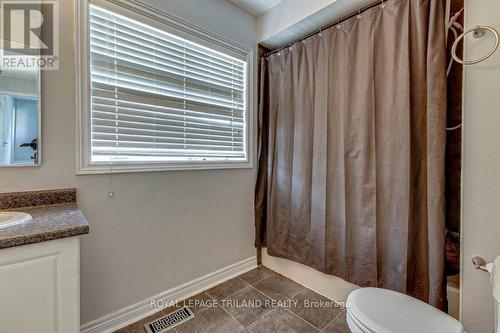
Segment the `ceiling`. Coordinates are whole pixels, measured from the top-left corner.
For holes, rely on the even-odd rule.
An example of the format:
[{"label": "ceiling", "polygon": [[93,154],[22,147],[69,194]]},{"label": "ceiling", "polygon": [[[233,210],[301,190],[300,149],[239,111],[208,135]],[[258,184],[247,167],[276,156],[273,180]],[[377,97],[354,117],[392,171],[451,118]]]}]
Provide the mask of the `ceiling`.
[{"label": "ceiling", "polygon": [[359,9],[374,3],[374,0],[334,0],[328,5],[313,14],[308,16],[280,31],[259,41],[263,45],[271,49],[275,49],[299,39],[315,31],[318,31],[318,27],[324,27],[330,24],[336,20],[350,14],[354,13]]},{"label": "ceiling", "polygon": [[255,16],[258,16],[267,11],[282,1],[283,0],[228,0],[241,8]]}]

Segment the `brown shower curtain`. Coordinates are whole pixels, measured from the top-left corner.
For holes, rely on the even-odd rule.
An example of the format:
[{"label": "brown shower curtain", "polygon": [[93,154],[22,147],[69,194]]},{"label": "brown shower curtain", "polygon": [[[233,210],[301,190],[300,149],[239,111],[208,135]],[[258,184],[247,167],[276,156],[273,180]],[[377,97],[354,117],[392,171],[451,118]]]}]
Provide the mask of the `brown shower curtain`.
[{"label": "brown shower curtain", "polygon": [[444,308],[444,248],[445,230],[444,175],[446,108],[446,93],[444,11],[443,0],[388,0],[383,8],[376,6],[353,18],[263,60],[261,67],[259,124],[260,132],[260,160],[256,194],[256,247],[266,247],[270,255],[296,261],[362,286],[374,286],[396,290],[416,297],[440,308]]}]

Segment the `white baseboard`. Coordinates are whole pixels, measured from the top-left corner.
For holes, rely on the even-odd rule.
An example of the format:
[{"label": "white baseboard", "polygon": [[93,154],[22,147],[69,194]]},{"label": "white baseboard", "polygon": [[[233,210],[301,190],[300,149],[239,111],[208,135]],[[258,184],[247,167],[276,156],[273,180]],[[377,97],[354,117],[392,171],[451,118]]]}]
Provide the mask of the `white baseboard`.
[{"label": "white baseboard", "polygon": [[257,262],[256,257],[251,257],[186,283],[166,291],[113,313],[104,316],[98,319],[81,326],[81,333],[105,333],[112,332],[151,315],[161,309],[151,307],[151,300],[155,300],[167,303],[181,301],[199,293],[232,278],[257,267]]}]

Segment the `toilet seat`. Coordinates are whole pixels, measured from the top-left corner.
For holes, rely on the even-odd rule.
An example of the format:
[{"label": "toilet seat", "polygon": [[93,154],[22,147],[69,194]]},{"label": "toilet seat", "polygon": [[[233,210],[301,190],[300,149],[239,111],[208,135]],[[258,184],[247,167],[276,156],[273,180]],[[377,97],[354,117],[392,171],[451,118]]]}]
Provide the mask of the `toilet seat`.
[{"label": "toilet seat", "polygon": [[384,289],[376,288],[363,288],[355,291],[350,294],[347,301],[347,319],[349,327],[353,333],[465,333],[462,324],[450,316],[429,305],[409,296],[396,292]]}]

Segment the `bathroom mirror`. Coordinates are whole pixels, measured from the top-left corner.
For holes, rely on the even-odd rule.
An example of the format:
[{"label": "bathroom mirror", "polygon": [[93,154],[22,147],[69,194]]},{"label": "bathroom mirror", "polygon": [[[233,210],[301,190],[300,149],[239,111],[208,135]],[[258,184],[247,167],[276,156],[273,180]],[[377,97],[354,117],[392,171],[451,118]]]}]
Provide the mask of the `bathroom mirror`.
[{"label": "bathroom mirror", "polygon": [[41,133],[40,82],[40,71],[38,68],[26,69],[16,69],[4,66],[0,61],[0,167],[29,166],[36,166],[40,165],[41,157],[40,137]]}]

